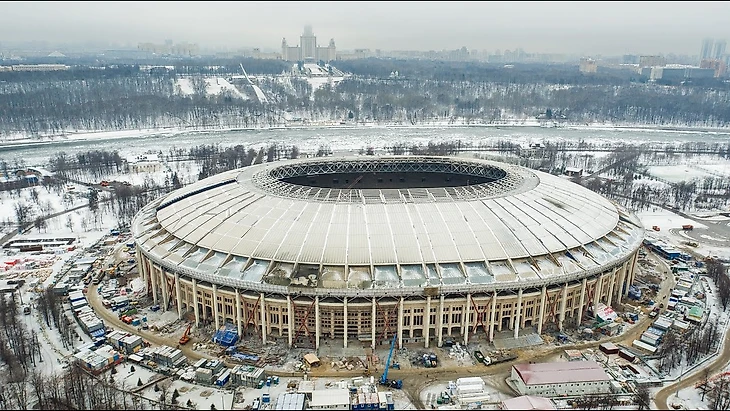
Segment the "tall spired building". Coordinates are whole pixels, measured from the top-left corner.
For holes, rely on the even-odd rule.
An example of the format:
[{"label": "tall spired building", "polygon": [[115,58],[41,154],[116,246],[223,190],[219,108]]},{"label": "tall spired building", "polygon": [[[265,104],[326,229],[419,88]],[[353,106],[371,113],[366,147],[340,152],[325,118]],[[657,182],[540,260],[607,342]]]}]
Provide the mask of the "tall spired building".
[{"label": "tall spired building", "polygon": [[317,39],[312,29],[312,25],[305,25],[303,33],[300,37],[300,46],[289,46],[285,38],[282,41],[282,59],[286,61],[293,61],[316,62],[321,60],[326,62],[331,61],[336,59],[336,49],[334,39],[331,39],[327,47],[317,47]]},{"label": "tall spired building", "polygon": [[302,56],[302,60],[318,60],[317,55],[317,44],[316,37],[313,32],[311,25],[305,25],[303,34],[300,37],[300,43]]}]

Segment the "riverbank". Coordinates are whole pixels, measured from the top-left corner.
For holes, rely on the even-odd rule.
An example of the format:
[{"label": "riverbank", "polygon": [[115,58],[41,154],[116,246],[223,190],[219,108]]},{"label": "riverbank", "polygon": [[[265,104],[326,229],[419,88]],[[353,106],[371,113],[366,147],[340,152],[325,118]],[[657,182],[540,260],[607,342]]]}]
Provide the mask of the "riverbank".
[{"label": "riverbank", "polygon": [[466,128],[536,128],[611,131],[631,131],[673,133],[701,133],[730,134],[730,127],[723,128],[683,126],[661,126],[642,124],[584,123],[562,123],[531,119],[511,119],[490,123],[472,123],[465,121],[438,121],[415,124],[405,124],[401,122],[364,122],[354,123],[348,122],[340,123],[328,121],[304,123],[298,122],[279,126],[253,127],[242,128],[238,127],[205,128],[195,127],[168,127],[125,130],[79,130],[47,135],[17,135],[0,137],[0,148],[27,147],[76,141],[105,140],[121,138],[166,136],[244,131],[336,129],[396,129],[400,128],[415,129]]}]

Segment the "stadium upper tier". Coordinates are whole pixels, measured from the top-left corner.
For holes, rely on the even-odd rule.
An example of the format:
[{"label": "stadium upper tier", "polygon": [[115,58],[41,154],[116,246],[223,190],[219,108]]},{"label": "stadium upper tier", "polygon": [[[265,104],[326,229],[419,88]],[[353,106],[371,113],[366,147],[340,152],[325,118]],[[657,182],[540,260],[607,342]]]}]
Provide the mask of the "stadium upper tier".
[{"label": "stadium upper tier", "polygon": [[643,229],[637,219],[605,198],[566,179],[517,166],[483,160],[445,157],[392,157],[316,158],[263,164],[225,172],[184,187],[146,206],[136,217],[132,227],[141,252],[168,270],[235,287],[259,289],[255,284],[291,287],[358,290],[375,289],[475,286],[481,288],[501,289],[573,280],[598,273],[629,258],[641,244]]}]

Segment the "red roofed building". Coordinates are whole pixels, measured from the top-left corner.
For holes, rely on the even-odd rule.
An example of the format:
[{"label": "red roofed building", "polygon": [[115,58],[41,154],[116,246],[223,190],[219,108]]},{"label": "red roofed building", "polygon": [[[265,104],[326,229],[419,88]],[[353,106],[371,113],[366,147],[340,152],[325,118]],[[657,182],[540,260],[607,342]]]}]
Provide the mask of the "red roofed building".
[{"label": "red roofed building", "polygon": [[572,362],[560,362],[529,364],[517,364],[512,366],[511,378],[519,393],[523,395],[534,395],[551,396],[574,395],[608,393],[611,389],[611,379],[600,364],[594,361],[576,361]]},{"label": "red roofed building", "polygon": [[500,408],[503,410],[555,410],[557,409],[554,403],[550,399],[542,397],[525,395],[513,398],[502,401]]}]

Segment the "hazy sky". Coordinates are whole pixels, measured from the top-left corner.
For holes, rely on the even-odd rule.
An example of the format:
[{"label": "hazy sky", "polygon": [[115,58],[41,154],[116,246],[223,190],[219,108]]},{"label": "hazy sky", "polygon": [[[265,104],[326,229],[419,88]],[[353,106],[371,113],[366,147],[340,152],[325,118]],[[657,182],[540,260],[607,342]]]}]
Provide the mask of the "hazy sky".
[{"label": "hazy sky", "polygon": [[75,43],[96,41],[135,45],[139,42],[161,43],[166,39],[196,43],[203,47],[279,49],[282,36],[292,45],[297,45],[305,24],[311,24],[320,44],[324,45],[333,37],[339,50],[362,48],[392,50],[431,50],[454,49],[464,46],[470,49],[502,50],[520,47],[529,52],[545,52],[597,54],[656,53],[699,54],[702,39],[706,37],[730,39],[730,2],[380,2],[178,2],[0,2],[0,44],[28,40]]}]

